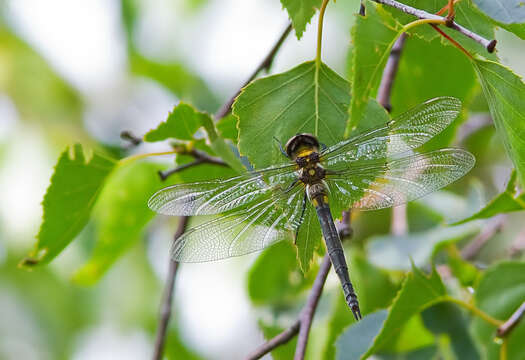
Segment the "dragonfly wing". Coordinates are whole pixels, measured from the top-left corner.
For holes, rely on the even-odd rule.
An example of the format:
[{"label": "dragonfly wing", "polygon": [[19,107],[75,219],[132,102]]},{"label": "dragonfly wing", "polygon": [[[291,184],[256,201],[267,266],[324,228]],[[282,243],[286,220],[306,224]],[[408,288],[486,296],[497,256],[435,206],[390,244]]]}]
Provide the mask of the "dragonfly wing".
[{"label": "dragonfly wing", "polygon": [[244,174],[233,178],[193,183],[177,184],[160,190],[149,199],[148,205],[152,210],[165,215],[185,216],[196,215],[208,215],[226,212],[242,206],[256,202],[265,197],[277,187],[284,187],[290,185],[296,178],[294,165],[285,165],[279,167],[269,168],[254,172]]},{"label": "dragonfly wing", "polygon": [[402,114],[383,126],[367,130],[348,139],[332,146],[322,152],[321,159],[326,166],[333,167],[343,162],[362,160],[373,160],[407,152],[420,146],[439,133],[451,123],[461,110],[461,103],[458,99],[451,97],[440,97],[428,101]]},{"label": "dragonfly wing", "polygon": [[190,229],[172,243],[171,254],[173,259],[180,262],[199,262],[212,261],[246,254],[260,250],[281,240],[291,238],[295,230],[301,223],[302,206],[304,195],[304,188],[297,184],[291,190],[267,195],[251,206],[222,215]]},{"label": "dragonfly wing", "polygon": [[426,153],[408,156],[387,162],[371,162],[327,176],[327,182],[332,193],[336,192],[336,198],[345,203],[346,207],[350,206],[366,210],[374,210],[398,205],[422,197],[443,187],[459,179],[471,169],[475,162],[474,156],[466,151],[458,149],[443,149]]}]

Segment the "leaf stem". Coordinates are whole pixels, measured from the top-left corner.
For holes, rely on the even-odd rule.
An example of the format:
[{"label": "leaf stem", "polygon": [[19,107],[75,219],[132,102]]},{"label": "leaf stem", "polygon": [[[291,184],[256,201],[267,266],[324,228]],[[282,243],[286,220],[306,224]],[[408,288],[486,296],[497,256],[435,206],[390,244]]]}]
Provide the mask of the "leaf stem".
[{"label": "leaf stem", "polygon": [[156,152],[140,154],[129,156],[119,160],[118,165],[119,166],[121,166],[130,162],[145,158],[154,156],[169,155],[177,153],[177,151],[175,150],[170,150],[172,151],[160,152]]},{"label": "leaf stem", "polygon": [[462,300],[458,299],[452,297],[447,295],[442,299],[445,301],[451,302],[456,304],[468,310],[488,323],[494,326],[498,327],[502,326],[504,322],[500,320],[494,318],[489,315],[473,305]]},{"label": "leaf stem", "polygon": [[314,135],[318,137],[319,115],[319,74],[321,63],[322,36],[325,10],[328,4],[329,0],[323,0],[320,10],[318,24],[317,41],[317,45],[315,63],[314,86],[314,93],[315,101],[314,99],[315,107],[315,122]]}]

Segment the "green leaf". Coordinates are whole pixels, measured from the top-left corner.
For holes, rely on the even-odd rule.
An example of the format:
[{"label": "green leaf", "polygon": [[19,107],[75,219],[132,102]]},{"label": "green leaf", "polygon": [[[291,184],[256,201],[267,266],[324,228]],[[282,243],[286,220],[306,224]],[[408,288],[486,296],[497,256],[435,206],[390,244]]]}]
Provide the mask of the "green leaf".
[{"label": "green leaf", "polygon": [[227,139],[232,140],[234,144],[237,144],[238,138],[237,118],[234,115],[230,114],[217,121],[216,126],[220,137]]},{"label": "green leaf", "polygon": [[455,225],[462,224],[473,220],[489,218],[501,213],[506,213],[510,212],[521,211],[525,209],[525,194],[517,190],[517,176],[515,171],[513,171],[510,178],[505,191],[497,195],[479,211],[464,219],[453,224]]},{"label": "green leaf", "polygon": [[[349,84],[324,64],[320,64],[318,81],[316,81],[316,62],[306,62],[286,72],[256,80],[246,87],[236,100],[233,106],[233,114],[239,118],[239,147],[242,155],[246,155],[251,163],[257,168],[265,167],[277,163],[282,163],[285,159],[275,144],[273,137],[277,137],[283,143],[298,133],[306,132],[318,136],[320,142],[329,145],[334,144],[343,139],[343,132],[347,115],[347,108],[350,101],[350,91]],[[316,91],[318,91],[318,101],[316,101]]]},{"label": "green leaf", "polygon": [[195,110],[192,106],[181,102],[174,109],[169,115],[167,120],[159,124],[156,128],[151,130],[144,135],[144,141],[151,142],[162,141],[171,138],[182,140],[193,140],[195,132],[202,126],[203,121],[203,117],[209,116]]},{"label": "green leaf", "polygon": [[291,20],[296,33],[297,39],[300,39],[305,30],[307,25],[315,13],[320,7],[322,3],[322,0],[281,0],[282,5],[287,11]]},{"label": "green leaf", "polygon": [[21,266],[30,266],[47,263],[60,253],[76,236],[84,227],[88,221],[91,211],[104,184],[106,179],[113,169],[116,163],[115,161],[95,153],[88,157],[79,143],[72,148],[68,148],[60,155],[51,179],[51,183],[44,197],[43,204],[44,212],[42,225],[37,236],[38,240],[35,250],[30,254],[30,258],[23,259]]},{"label": "green leaf", "polygon": [[208,114],[198,111],[188,104],[180,103],[169,116],[167,120],[159,125],[157,128],[150,131],[144,136],[144,140],[150,142],[162,141],[171,138],[182,140],[194,140],[194,133],[202,126],[206,132],[210,143],[211,149],[227,163],[227,164],[238,172],[242,172],[246,170],[238,157],[234,154],[233,150],[218,134],[212,119]]},{"label": "green leaf", "polygon": [[473,61],[473,65],[476,70],[489,106],[491,115],[495,124],[497,131],[505,146],[506,150],[516,169],[521,186],[525,188],[525,100],[525,85],[520,77],[507,68],[497,63],[478,59]]},{"label": "green leaf", "polygon": [[[296,257],[296,252],[292,244],[286,241],[282,241],[272,246],[265,250],[259,255],[248,273],[247,283],[248,293],[253,304],[266,304],[284,305],[294,300],[299,291],[312,283],[312,276],[305,277],[298,269]],[[279,263],[279,267],[274,265]]]},{"label": "green leaf", "polygon": [[162,85],[180,99],[189,103],[195,104],[197,108],[210,112],[215,111],[219,105],[218,101],[212,93],[204,81],[182,64],[177,62],[163,63],[151,60],[133,51],[130,55],[130,62],[131,72],[137,75],[148,77]]},{"label": "green leaf", "polygon": [[[316,211],[312,208],[305,217],[303,222],[300,227],[295,241],[297,253],[297,257],[301,270],[306,274],[309,270],[314,257],[314,252],[319,251],[322,246],[321,239],[322,234],[318,218],[317,219]],[[312,207],[311,203],[306,205]]]},{"label": "green leaf", "polygon": [[381,329],[388,314],[388,310],[380,310],[366,316],[359,322],[348,328],[337,340],[336,346],[337,350],[336,355],[337,359],[353,360],[354,359],[358,360],[368,349],[372,345],[375,338]]},{"label": "green leaf", "polygon": [[367,252],[371,263],[383,268],[404,270],[410,268],[410,259],[418,266],[425,266],[428,262],[441,246],[459,241],[467,237],[475,234],[481,230],[482,224],[474,222],[453,227],[439,226],[426,231],[415,233],[411,233],[402,236],[384,235],[374,236],[367,241]]},{"label": "green leaf", "polygon": [[97,242],[93,254],[87,263],[82,266],[74,275],[74,282],[85,285],[90,285],[98,281],[113,263],[131,246],[143,236],[144,228],[155,215],[146,205],[149,198],[153,193],[164,186],[158,176],[157,171],[162,168],[157,164],[145,162],[137,162],[117,169],[110,177],[102,192],[93,216],[97,229]]},{"label": "green leaf", "polygon": [[525,6],[521,0],[474,0],[474,3],[486,14],[490,17],[500,22],[505,24],[518,23],[525,23]]},{"label": "green leaf", "polygon": [[452,349],[457,359],[472,360],[480,359],[480,355],[469,333],[466,319],[459,308],[450,303],[439,303],[429,308],[422,312],[422,316],[425,326],[436,335],[446,334],[447,337],[451,344]]},{"label": "green leaf", "polygon": [[[523,302],[525,298],[525,263],[521,262],[504,262],[491,267],[484,273],[474,294],[477,307],[488,314],[497,319],[504,320],[508,319],[511,315]],[[491,325],[479,318],[475,318],[473,324],[473,330],[476,337],[484,348],[488,353],[487,359],[499,359],[499,345],[493,341],[495,334],[495,327]],[[507,359],[525,359],[525,354],[523,351],[523,340],[525,337],[525,322],[521,321],[510,333],[507,337],[508,344],[507,353]]]},{"label": "green leaf", "polygon": [[397,335],[402,327],[412,316],[417,314],[435,303],[440,301],[442,297],[446,295],[446,291],[441,279],[434,268],[429,277],[425,276],[421,271],[414,266],[412,272],[408,274],[403,286],[394,301],[392,305],[387,318],[384,322],[381,330],[374,340],[373,344],[364,355],[365,357],[377,352],[389,341]]},{"label": "green leaf", "polygon": [[372,4],[367,4],[366,11],[366,16],[359,16],[352,30],[352,37],[354,45],[352,59],[352,70],[351,74],[352,94],[352,98],[349,111],[350,113],[350,119],[344,135],[348,136],[350,132],[357,128],[364,114],[369,101],[369,97],[374,97],[381,78],[382,70],[389,55],[390,49],[398,33],[398,26],[390,14],[385,11],[380,7],[376,7]]}]

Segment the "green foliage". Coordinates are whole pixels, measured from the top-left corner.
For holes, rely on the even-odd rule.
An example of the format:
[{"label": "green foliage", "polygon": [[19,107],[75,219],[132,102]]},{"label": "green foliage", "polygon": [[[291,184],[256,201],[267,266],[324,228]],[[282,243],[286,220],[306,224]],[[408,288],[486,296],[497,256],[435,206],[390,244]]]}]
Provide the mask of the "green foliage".
[{"label": "green foliage", "polygon": [[521,211],[525,209],[525,195],[518,190],[517,185],[517,178],[516,173],[514,170],[504,191],[497,195],[481,209],[474,214],[454,224],[460,224],[479,219],[486,219],[501,213],[506,213],[510,212]]},{"label": "green foliage", "polygon": [[380,82],[382,70],[388,57],[393,42],[398,34],[398,27],[393,18],[385,11],[380,7],[376,7],[369,3],[366,9],[366,16],[362,17],[358,17],[352,31],[352,36],[354,40],[354,46],[352,56],[352,71],[351,75],[352,93],[352,98],[349,110],[350,114],[350,119],[347,126],[346,136],[359,125],[369,101],[369,97],[374,95]]},{"label": "green foliage", "polygon": [[[489,268],[482,277],[475,293],[475,300],[478,308],[497,319],[507,319],[523,302],[525,298],[525,263],[521,262],[503,262]],[[494,335],[495,327],[479,318],[475,318],[473,325],[473,330],[475,335],[483,349],[487,352],[487,359],[499,359],[499,350],[500,346],[494,341]],[[505,340],[507,341],[507,359],[524,359],[525,354],[523,351],[523,340],[525,337],[525,322],[521,321]]]},{"label": "green foliage", "polygon": [[157,164],[142,162],[120,167],[110,176],[100,196],[93,218],[97,227],[97,243],[90,260],[80,268],[74,276],[75,282],[85,285],[89,285],[95,283],[115,261],[121,255],[143,236],[143,229],[155,214],[144,205],[154,192],[163,186],[156,172],[161,168]]},{"label": "green foliage", "polygon": [[521,186],[525,188],[525,103],[523,100],[525,97],[525,85],[522,80],[509,69],[497,63],[491,61],[475,60],[473,64],[483,88],[497,132],[504,143],[506,150],[516,169]]},{"label": "green foliage", "polygon": [[305,30],[307,25],[317,10],[321,7],[322,0],[304,0],[300,1],[290,0],[281,0],[282,5],[287,11],[291,20],[296,33],[297,39],[300,39]]},{"label": "green foliage", "polygon": [[58,161],[48,189],[43,201],[44,212],[43,221],[38,236],[38,240],[35,250],[30,254],[30,258],[24,259],[21,265],[28,266],[47,263],[60,253],[78,234],[84,227],[88,221],[92,209],[103,186],[106,179],[113,169],[117,162],[95,153],[90,157],[86,156],[81,145],[77,144],[72,148],[66,149],[61,155]]},{"label": "green foliage", "polygon": [[523,5],[523,3],[518,0],[500,0],[496,1],[486,0],[474,0],[474,3],[484,12],[489,16],[499,22],[507,24],[516,23],[525,23],[525,8]]},{"label": "green foliage", "polygon": [[263,251],[252,266],[248,274],[247,283],[247,287],[248,293],[252,302],[257,305],[268,304],[274,304],[278,306],[285,306],[293,301],[300,291],[310,286],[313,280],[312,275],[315,275],[310,271],[309,276],[305,276],[299,271],[296,256],[296,252],[293,246],[290,242],[280,242]]},{"label": "green foliage", "polygon": [[150,142],[162,141],[171,138],[183,140],[193,140],[195,133],[202,125],[204,117],[208,115],[195,111],[190,105],[180,102],[169,115],[166,121],[159,124],[158,127],[150,131],[144,135],[144,140]]},{"label": "green foliage", "polygon": [[401,328],[413,316],[439,301],[446,293],[445,287],[434,268],[429,278],[414,266],[412,272],[408,274],[403,286],[394,301],[391,307],[387,318],[384,322],[379,333],[374,339],[373,344],[364,355],[368,356],[382,349],[384,345],[398,335]]},{"label": "green foliage", "polygon": [[320,64],[317,80],[316,76],[316,63],[311,61],[302,64],[286,72],[256,80],[246,87],[237,98],[233,106],[233,114],[238,117],[239,141],[239,149],[242,155],[246,155],[255,168],[260,168],[283,162],[283,156],[274,144],[273,137],[276,136],[283,143],[296,134],[305,132],[317,135],[320,141],[328,145],[334,144],[341,140],[347,116],[347,108],[350,101],[349,84],[326,65]]},{"label": "green foliage", "polygon": [[422,312],[423,321],[426,327],[438,337],[445,335],[447,340],[450,344],[451,350],[457,359],[474,360],[480,358],[480,354],[476,347],[474,342],[469,333],[466,320],[460,309],[452,304],[448,303],[439,303],[429,308]]}]

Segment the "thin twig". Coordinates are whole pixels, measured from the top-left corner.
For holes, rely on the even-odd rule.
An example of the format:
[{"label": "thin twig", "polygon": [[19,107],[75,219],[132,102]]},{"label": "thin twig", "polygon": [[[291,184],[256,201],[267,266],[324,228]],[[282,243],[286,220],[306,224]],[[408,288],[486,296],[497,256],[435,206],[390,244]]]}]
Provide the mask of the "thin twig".
[{"label": "thin twig", "polygon": [[497,333],[498,337],[505,337],[510,332],[511,332],[514,327],[518,325],[518,324],[524,316],[525,314],[525,302],[523,302],[520,307],[516,310],[506,322],[498,328]]},{"label": "thin twig", "polygon": [[453,21],[451,21],[445,17],[429,13],[423,10],[414,8],[408,5],[398,2],[394,0],[372,0],[375,2],[389,6],[393,7],[403,12],[414,16],[420,19],[440,20],[446,22],[447,26],[457,31],[463,35],[477,42],[487,49],[490,54],[494,51],[496,44],[496,40],[489,40],[460,25]]},{"label": "thin twig", "polygon": [[185,151],[177,152],[179,154],[194,156],[195,160],[194,161],[186,164],[181,165],[173,169],[165,171],[158,171],[159,177],[164,181],[170,176],[176,173],[181,171],[204,163],[213,164],[221,166],[228,167],[228,164],[221,159],[220,158],[211,156],[204,152],[196,149],[191,150],[186,152]]},{"label": "thin twig", "polygon": [[324,258],[306,302],[299,315],[298,319],[288,328],[257,348],[244,359],[249,360],[254,360],[260,358],[279,346],[285,344],[300,332],[296,350],[296,354],[295,359],[298,359],[298,351],[304,355],[304,349],[306,345],[311,322],[324,286],[331,264],[328,254],[325,254]]},{"label": "thin twig", "polygon": [[500,231],[504,224],[507,218],[507,214],[499,214],[491,219],[489,222],[478,235],[471,240],[466,246],[461,249],[461,257],[466,260],[470,260],[474,258],[480,251],[487,242],[489,240],[494,237],[494,235]]},{"label": "thin twig", "polygon": [[518,255],[525,250],[525,228],[523,228],[518,234],[512,244],[509,250],[509,254],[512,258]]},{"label": "thin twig", "polygon": [[[174,284],[179,263],[172,259],[170,259],[168,274],[161,304],[160,315],[160,320],[158,326],[153,355],[152,360],[158,360],[162,359],[165,340],[166,336],[167,328],[171,314]],[[189,219],[186,215],[179,218],[179,223],[174,238],[176,240],[184,233]]]},{"label": "thin twig", "polygon": [[393,86],[394,80],[398,70],[399,64],[400,59],[403,47],[407,37],[407,33],[403,33],[396,41],[393,46],[383,72],[381,81],[378,89],[377,100],[389,113],[392,109],[390,100],[391,98],[391,93]]},{"label": "thin twig", "polygon": [[[383,72],[380,84],[378,90],[377,100],[389,113],[391,110],[391,94],[394,81],[398,71],[401,54],[407,37],[406,33],[402,33],[393,45]],[[406,234],[408,228],[408,224],[406,214],[407,209],[405,204],[403,204],[392,208],[391,231],[393,235],[400,236]]]},{"label": "thin twig", "polygon": [[331,266],[331,261],[329,255],[325,254],[320,268],[313,285],[307,301],[300,315],[300,328],[294,358],[294,360],[303,360],[306,352],[306,346],[308,342],[309,333],[314,315],[329,271]]},{"label": "thin twig", "polygon": [[267,71],[270,69],[276,54],[292,29],[292,24],[290,23],[285,29],[268,54],[250,76],[239,89],[219,110],[216,114],[215,117],[219,119],[225,117],[231,110],[231,108],[237,96],[239,95],[243,88],[256,78],[257,75],[263,70]]},{"label": "thin twig", "polygon": [[120,134],[121,139],[127,141],[134,147],[135,147],[141,144],[142,143],[142,139],[133,134],[131,131],[127,130],[126,131],[122,131]]}]

